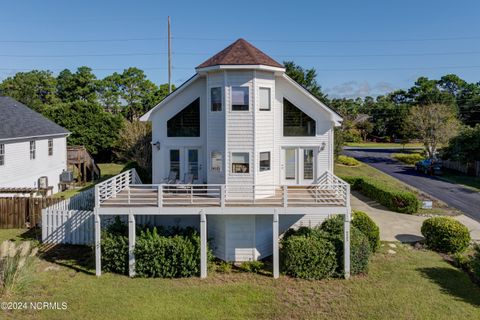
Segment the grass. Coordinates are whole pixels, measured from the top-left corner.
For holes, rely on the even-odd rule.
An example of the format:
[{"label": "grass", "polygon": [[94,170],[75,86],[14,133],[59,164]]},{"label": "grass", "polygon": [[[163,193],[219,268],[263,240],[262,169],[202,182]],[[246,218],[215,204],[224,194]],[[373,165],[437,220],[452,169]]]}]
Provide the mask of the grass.
[{"label": "grass", "polygon": [[352,142],[348,142],[344,145],[351,147],[366,147],[373,148],[397,148],[401,149],[405,147],[408,148],[423,148],[423,145],[420,143],[408,143],[404,144],[398,143],[373,142],[362,142],[356,143]]},{"label": "grass", "polygon": [[101,171],[101,179],[94,182],[88,182],[84,185],[79,188],[67,190],[53,195],[56,197],[60,197],[69,198],[73,196],[78,193],[88,189],[92,187],[97,183],[103,181],[120,173],[126,169],[126,164],[108,163],[99,163],[98,165]]},{"label": "grass", "polygon": [[[192,278],[184,279],[131,279],[125,276],[105,274],[98,278],[93,275],[91,248],[68,247],[63,251],[59,249],[41,259],[36,259],[36,271],[28,289],[8,297],[2,297],[1,301],[34,301],[67,302],[68,310],[19,311],[9,312],[2,311],[4,319],[149,319],[242,319],[247,318],[276,319],[397,319],[399,315],[409,319],[480,319],[480,288],[473,284],[466,274],[445,262],[438,254],[428,251],[416,250],[407,245],[397,244],[396,254],[386,253],[391,248],[384,244],[372,258],[368,276],[353,277],[349,280],[335,279],[319,281],[298,280],[283,276],[276,280],[264,275],[234,271],[230,273],[210,273],[207,279]],[[0,237],[4,237],[4,230],[0,230]]]},{"label": "grass", "polygon": [[438,178],[454,183],[463,185],[472,189],[478,192],[480,192],[480,177],[476,177],[464,175],[464,174],[449,170],[444,170],[444,173],[440,176],[438,176]]},{"label": "grass", "polygon": [[433,209],[420,209],[417,214],[426,214],[449,215],[457,215],[458,211],[448,207],[444,202],[434,199],[417,189],[412,187],[393,177],[367,164],[361,162],[359,166],[351,167],[335,164],[334,173],[340,177],[352,177],[357,176],[370,178],[381,183],[393,188],[404,191],[409,191],[415,193],[419,199],[429,199],[433,201]]}]

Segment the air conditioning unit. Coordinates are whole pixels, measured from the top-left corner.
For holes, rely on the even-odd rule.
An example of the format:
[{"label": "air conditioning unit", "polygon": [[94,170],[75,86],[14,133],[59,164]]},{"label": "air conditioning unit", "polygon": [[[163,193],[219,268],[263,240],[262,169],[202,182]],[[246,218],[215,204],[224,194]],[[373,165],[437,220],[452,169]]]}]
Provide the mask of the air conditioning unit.
[{"label": "air conditioning unit", "polygon": [[73,171],[68,171],[64,170],[60,175],[60,182],[64,182],[66,183],[73,182],[74,178]]},{"label": "air conditioning unit", "polygon": [[48,177],[46,176],[41,176],[38,180],[38,188],[41,189],[47,189],[48,187]]}]

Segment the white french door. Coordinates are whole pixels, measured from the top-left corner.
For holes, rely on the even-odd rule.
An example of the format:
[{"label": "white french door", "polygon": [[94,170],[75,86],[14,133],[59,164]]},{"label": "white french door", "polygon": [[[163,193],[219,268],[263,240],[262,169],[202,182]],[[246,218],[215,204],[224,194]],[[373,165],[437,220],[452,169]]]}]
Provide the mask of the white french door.
[{"label": "white french door", "polygon": [[283,184],[292,185],[300,185],[313,183],[315,177],[316,165],[316,148],[308,147],[287,147],[282,149],[281,158],[281,174],[282,178],[281,180]]},{"label": "white french door", "polygon": [[173,171],[177,173],[177,179],[184,183],[187,174],[193,174],[193,183],[203,183],[203,170],[201,148],[191,147],[182,147],[180,148],[171,148],[169,152],[169,172]]}]

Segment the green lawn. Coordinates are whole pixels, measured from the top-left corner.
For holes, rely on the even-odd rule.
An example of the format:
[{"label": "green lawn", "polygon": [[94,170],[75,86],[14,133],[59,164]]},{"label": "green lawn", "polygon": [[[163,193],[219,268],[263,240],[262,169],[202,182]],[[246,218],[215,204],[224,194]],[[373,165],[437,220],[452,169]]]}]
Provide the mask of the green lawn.
[{"label": "green lawn", "polygon": [[97,183],[103,181],[120,173],[126,169],[126,164],[108,163],[99,163],[98,165],[101,171],[101,179],[97,181],[93,182],[89,182],[79,188],[68,190],[58,193],[53,196],[58,197],[62,197],[69,198],[80,192],[88,189],[92,187]]},{"label": "green lawn", "polygon": [[384,244],[371,260],[370,270],[367,276],[354,277],[349,280],[335,279],[320,281],[307,281],[281,276],[277,281],[268,276],[233,272],[228,274],[210,273],[207,279],[192,278],[184,279],[130,279],[125,276],[105,274],[98,278],[93,275],[92,260],[92,250],[80,247],[66,250],[58,249],[42,259],[36,259],[35,270],[31,282],[25,291],[3,298],[2,301],[34,301],[67,302],[68,310],[3,312],[6,319],[208,319],[388,319],[480,319],[480,288],[472,283],[466,274],[450,265],[434,252],[417,250],[407,245],[398,245],[395,255],[387,253],[390,247]]},{"label": "green lawn", "polygon": [[348,142],[344,145],[351,147],[359,147],[380,148],[397,148],[401,149],[405,147],[408,148],[423,148],[423,145],[420,143],[409,143],[405,144],[397,143],[373,142],[360,142],[358,143]]},{"label": "green lawn", "polygon": [[[335,164],[334,173],[340,177],[349,177],[356,176],[367,177],[399,190],[408,191],[415,193],[419,199],[428,199],[429,196],[393,177],[362,162],[359,166],[351,167]],[[418,213],[423,214],[455,215],[459,212],[454,209],[450,208],[444,203],[433,198],[433,209],[420,209]]]},{"label": "green lawn", "polygon": [[456,171],[445,170],[444,172],[439,178],[453,183],[460,184],[480,192],[480,177],[478,177],[468,176],[460,173],[454,172]]}]

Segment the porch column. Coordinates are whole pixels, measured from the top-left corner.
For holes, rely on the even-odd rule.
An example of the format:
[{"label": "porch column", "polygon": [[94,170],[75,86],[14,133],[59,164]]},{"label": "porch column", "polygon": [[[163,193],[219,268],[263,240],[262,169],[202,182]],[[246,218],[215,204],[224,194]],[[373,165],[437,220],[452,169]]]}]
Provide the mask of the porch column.
[{"label": "porch column", "polygon": [[101,220],[99,215],[96,208],[95,210],[94,208],[94,221],[95,229],[94,233],[95,241],[95,260],[96,276],[100,276],[101,274]]},{"label": "porch column", "polygon": [[351,212],[351,208],[347,206],[347,211],[345,215],[344,216],[344,276],[347,280],[350,276],[350,230]]},{"label": "porch column", "polygon": [[128,248],[129,262],[129,276],[134,278],[135,274],[135,258],[134,253],[136,237],[136,228],[135,217],[133,214],[129,214],[128,223],[128,238],[129,244]]},{"label": "porch column", "polygon": [[203,210],[201,211],[200,212],[200,236],[201,240],[200,261],[200,277],[202,278],[206,278],[207,276],[207,221],[205,212]]},{"label": "porch column", "polygon": [[279,276],[279,217],[277,212],[275,209],[275,213],[273,215],[273,276],[276,280]]}]

